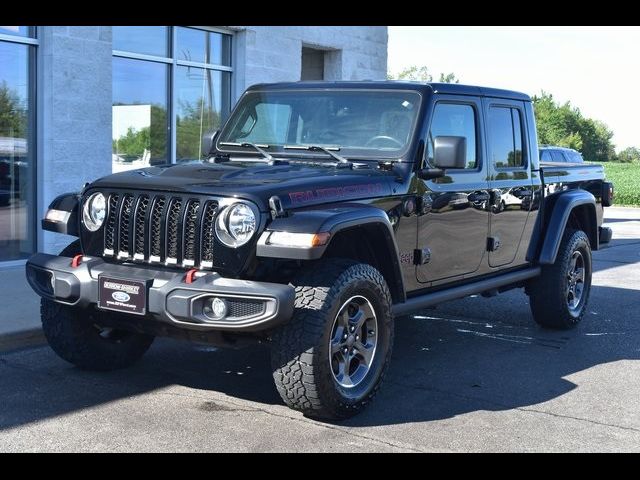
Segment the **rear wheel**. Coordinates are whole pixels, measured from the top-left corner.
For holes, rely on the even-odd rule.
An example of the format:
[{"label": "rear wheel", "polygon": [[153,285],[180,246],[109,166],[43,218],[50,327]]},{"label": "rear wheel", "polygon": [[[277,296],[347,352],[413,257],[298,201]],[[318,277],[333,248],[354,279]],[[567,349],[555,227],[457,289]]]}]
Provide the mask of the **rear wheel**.
[{"label": "rear wheel", "polygon": [[279,393],[288,406],[312,417],[335,419],[350,417],[361,411],[374,397],[381,383],[391,355],[393,336],[393,317],[391,313],[391,297],[385,281],[379,271],[369,265],[343,260],[330,259],[322,262],[314,268],[298,277],[296,283],[295,312],[290,322],[282,326],[273,336],[272,351],[273,376]]},{"label": "rear wheel", "polygon": [[541,275],[532,282],[529,290],[530,296],[530,305],[535,321],[545,327],[560,329],[566,329],[574,327],[582,320],[585,312],[590,292],[592,271],[592,260],[589,240],[586,234],[580,230],[566,229],[554,264],[543,266]]},{"label": "rear wheel", "polygon": [[[147,350],[154,340],[153,336],[102,326],[100,321],[103,316],[108,314],[91,308],[87,309],[82,309],[61,304],[42,298],[41,303],[41,318],[43,326],[43,330],[49,344],[56,354],[65,360],[83,369],[103,371],[127,367],[137,361]],[[71,257],[81,252],[79,241],[75,241],[61,252],[60,256]]]}]

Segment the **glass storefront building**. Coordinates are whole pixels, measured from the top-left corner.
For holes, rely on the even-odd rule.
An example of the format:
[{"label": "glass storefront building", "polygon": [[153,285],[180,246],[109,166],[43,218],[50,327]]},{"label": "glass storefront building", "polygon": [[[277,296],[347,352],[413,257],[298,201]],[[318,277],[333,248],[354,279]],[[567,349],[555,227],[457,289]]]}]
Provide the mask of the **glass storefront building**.
[{"label": "glass storefront building", "polygon": [[0,269],[17,265],[35,251],[57,252],[73,239],[40,230],[39,220],[54,196],[67,192],[80,190],[84,184],[109,173],[160,164],[201,160],[201,138],[204,133],[219,128],[240,95],[251,84],[276,81],[360,79],[384,79],[386,74],[387,27],[296,27],[78,26],[0,26]]},{"label": "glass storefront building", "polygon": [[0,26],[0,262],[22,259],[34,251],[35,243],[35,220],[34,216],[35,194],[35,173],[37,165],[34,145],[34,123],[35,93],[34,88],[35,60],[37,45],[36,28],[24,26]]},{"label": "glass storefront building", "polygon": [[127,27],[113,27],[113,171],[117,171],[176,161],[189,161],[201,159],[200,141],[204,133],[218,128],[230,109],[232,64],[231,59],[232,36],[227,33],[182,27]]}]

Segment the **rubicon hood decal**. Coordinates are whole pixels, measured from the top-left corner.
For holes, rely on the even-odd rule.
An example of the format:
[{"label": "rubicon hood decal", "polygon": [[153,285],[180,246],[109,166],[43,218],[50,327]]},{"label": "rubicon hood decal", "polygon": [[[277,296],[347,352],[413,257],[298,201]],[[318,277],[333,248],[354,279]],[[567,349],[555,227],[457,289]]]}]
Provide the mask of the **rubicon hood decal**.
[{"label": "rubicon hood decal", "polygon": [[313,189],[291,192],[288,195],[293,206],[304,204],[315,203],[322,201],[332,201],[346,199],[351,199],[382,195],[384,192],[384,187],[382,183],[368,183],[366,184],[347,185],[343,186]]}]

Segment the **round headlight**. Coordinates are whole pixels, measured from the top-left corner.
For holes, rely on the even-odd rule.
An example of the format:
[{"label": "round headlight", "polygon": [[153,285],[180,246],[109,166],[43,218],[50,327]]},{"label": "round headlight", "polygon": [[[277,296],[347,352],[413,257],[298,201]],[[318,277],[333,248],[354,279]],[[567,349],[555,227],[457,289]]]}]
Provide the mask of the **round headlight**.
[{"label": "round headlight", "polygon": [[252,209],[247,205],[243,203],[235,203],[227,208],[219,214],[216,223],[216,233],[221,242],[230,247],[238,247],[248,242],[255,232],[257,225],[256,217]]},{"label": "round headlight", "polygon": [[104,220],[106,213],[106,199],[102,193],[93,193],[85,202],[83,208],[83,223],[88,230],[93,232],[98,230],[101,226]]}]

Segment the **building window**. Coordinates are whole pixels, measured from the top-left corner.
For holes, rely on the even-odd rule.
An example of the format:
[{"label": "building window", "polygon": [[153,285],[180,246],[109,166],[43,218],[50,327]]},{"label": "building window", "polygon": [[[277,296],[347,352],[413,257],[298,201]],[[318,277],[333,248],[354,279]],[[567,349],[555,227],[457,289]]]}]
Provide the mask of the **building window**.
[{"label": "building window", "polygon": [[303,81],[324,80],[325,76],[324,71],[325,55],[325,51],[306,47],[302,47],[301,62],[301,80]]},{"label": "building window", "polygon": [[168,150],[169,146],[168,139],[169,126],[167,113],[169,101],[168,96],[169,66],[166,64],[119,57],[113,57],[113,105],[112,110],[113,168],[114,172],[151,165],[167,163],[169,161]]},{"label": "building window", "polygon": [[37,45],[34,27],[20,26],[0,26],[0,98],[0,262],[23,259],[35,251],[35,188],[34,101],[35,50]]},{"label": "building window", "polygon": [[201,143],[203,134],[219,127],[230,111],[231,93],[231,35],[221,32],[183,27],[113,26],[113,127],[112,131],[113,147],[112,163],[114,172],[160,164],[202,160]]}]

